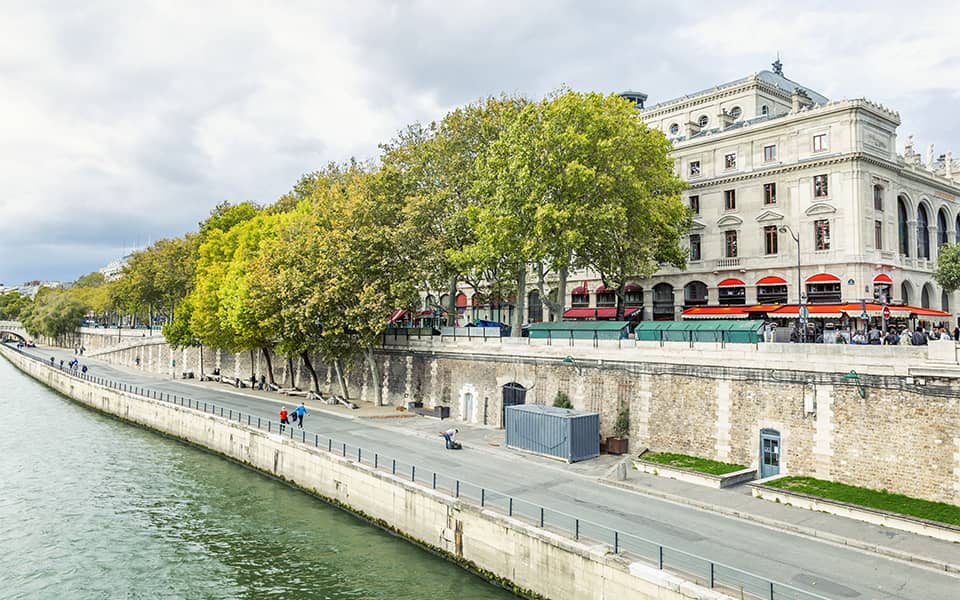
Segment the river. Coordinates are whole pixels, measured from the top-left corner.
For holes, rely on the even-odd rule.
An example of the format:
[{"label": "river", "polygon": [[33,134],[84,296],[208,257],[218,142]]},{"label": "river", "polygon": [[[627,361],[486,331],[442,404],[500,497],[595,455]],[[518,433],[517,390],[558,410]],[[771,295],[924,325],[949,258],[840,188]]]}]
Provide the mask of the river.
[{"label": "river", "polygon": [[29,378],[0,357],[0,598],[188,598],[419,599],[454,598],[466,599],[513,598],[511,594],[407,542],[308,495],[221,458],[80,407]]}]

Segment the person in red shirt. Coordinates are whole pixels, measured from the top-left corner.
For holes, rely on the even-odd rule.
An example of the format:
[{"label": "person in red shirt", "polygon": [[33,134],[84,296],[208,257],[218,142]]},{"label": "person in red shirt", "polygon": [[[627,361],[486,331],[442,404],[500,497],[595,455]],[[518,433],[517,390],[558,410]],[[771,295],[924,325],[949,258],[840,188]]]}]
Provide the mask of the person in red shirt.
[{"label": "person in red shirt", "polygon": [[289,425],[288,416],[288,412],[285,407],[281,407],[279,415],[280,419],[280,432],[282,435],[285,425]]}]

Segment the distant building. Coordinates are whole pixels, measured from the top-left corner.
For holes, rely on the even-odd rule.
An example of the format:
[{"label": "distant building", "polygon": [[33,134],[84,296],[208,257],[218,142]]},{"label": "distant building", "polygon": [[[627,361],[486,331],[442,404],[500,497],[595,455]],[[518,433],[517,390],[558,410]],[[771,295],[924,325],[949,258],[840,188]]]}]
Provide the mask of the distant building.
[{"label": "distant building", "polygon": [[120,276],[124,267],[127,263],[132,255],[133,254],[128,254],[121,259],[115,260],[98,270],[104,277],[105,281],[109,282],[117,280]]}]

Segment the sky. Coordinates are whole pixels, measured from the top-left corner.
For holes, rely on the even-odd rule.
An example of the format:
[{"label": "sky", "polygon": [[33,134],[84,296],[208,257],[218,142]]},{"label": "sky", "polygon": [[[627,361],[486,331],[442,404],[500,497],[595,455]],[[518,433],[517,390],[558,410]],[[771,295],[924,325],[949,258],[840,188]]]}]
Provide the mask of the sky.
[{"label": "sky", "polygon": [[744,0],[720,6],[712,2],[466,0],[457,2],[180,1],[99,1],[0,0],[0,283],[10,285],[36,279],[71,281],[156,240],[190,232],[221,201],[271,203],[291,188],[300,176],[333,161],[376,158],[379,145],[409,123],[439,120],[451,109],[502,92],[539,98],[560,87],[609,93],[630,89],[647,92],[650,104],[734,80],[769,67],[779,51],[786,76],[833,99],[866,97],[900,112],[899,149],[911,132],[922,155],[928,144],[960,156],[960,38],[953,32],[960,22],[960,2],[929,1],[907,7],[900,2],[785,2]]}]

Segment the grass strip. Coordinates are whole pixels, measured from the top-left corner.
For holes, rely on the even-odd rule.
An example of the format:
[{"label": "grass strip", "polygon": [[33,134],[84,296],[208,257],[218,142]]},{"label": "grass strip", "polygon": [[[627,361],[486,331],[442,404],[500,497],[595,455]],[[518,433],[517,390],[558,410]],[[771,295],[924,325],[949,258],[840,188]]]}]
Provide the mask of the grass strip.
[{"label": "grass strip", "polygon": [[789,476],[765,483],[769,486],[822,498],[924,519],[956,526],[960,526],[960,506],[914,498],[881,490],[875,490],[807,477],[795,476]]},{"label": "grass strip", "polygon": [[724,475],[733,472],[745,469],[746,467],[741,465],[710,460],[681,454],[669,453],[646,453],[639,457],[643,460],[674,467],[682,468],[713,475]]}]

